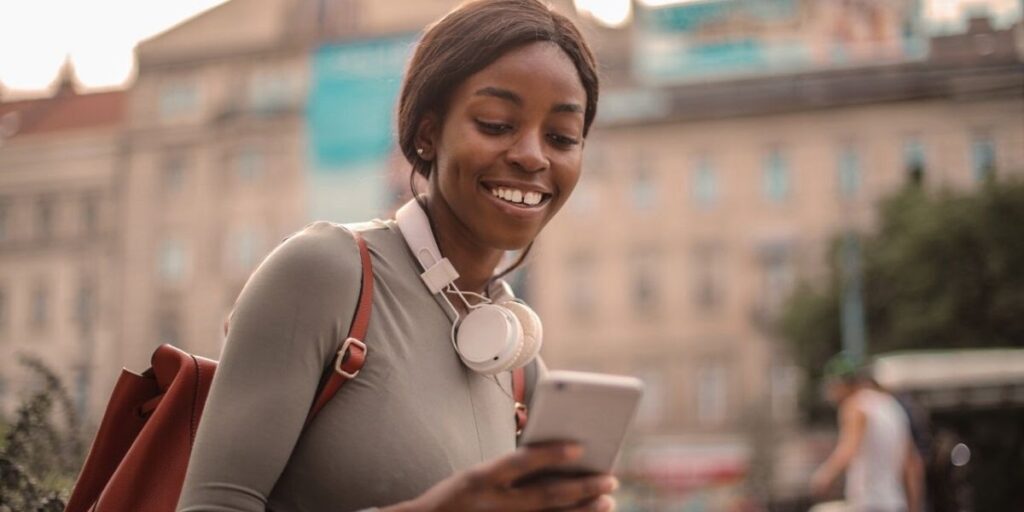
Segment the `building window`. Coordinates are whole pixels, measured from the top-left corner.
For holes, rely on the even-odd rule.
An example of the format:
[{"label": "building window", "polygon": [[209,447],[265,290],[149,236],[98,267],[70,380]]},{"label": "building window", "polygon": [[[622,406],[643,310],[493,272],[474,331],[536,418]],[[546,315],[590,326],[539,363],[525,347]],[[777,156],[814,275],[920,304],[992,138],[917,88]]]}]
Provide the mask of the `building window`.
[{"label": "building window", "polygon": [[264,152],[255,146],[250,145],[244,147],[237,153],[235,163],[236,172],[239,179],[242,183],[251,183],[256,181],[263,175],[265,166]]},{"label": "building window", "polygon": [[709,427],[721,425],[728,418],[728,373],[726,367],[720,362],[709,362],[699,367],[696,373],[697,385],[696,415],[700,425]]},{"label": "building window", "polygon": [[36,231],[37,239],[44,241],[50,240],[53,236],[54,220],[54,200],[49,197],[44,197],[37,200],[36,205]]},{"label": "building window", "polygon": [[926,169],[926,152],[923,144],[918,137],[909,137],[904,142],[903,156],[904,166],[904,171],[907,177],[907,182],[912,185],[919,185],[923,183],[925,179]]},{"label": "building window", "polygon": [[661,372],[653,370],[646,370],[639,376],[644,384],[644,392],[636,414],[636,421],[639,427],[652,427],[656,426],[661,422],[665,403],[663,378]]},{"label": "building window", "polygon": [[996,147],[995,142],[989,133],[979,133],[974,135],[971,145],[971,162],[973,177],[975,181],[980,182],[994,178],[996,174]]},{"label": "building window", "polygon": [[186,270],[186,254],[184,244],[179,240],[170,239],[172,240],[165,240],[161,245],[158,257],[158,270],[160,278],[165,282],[170,283],[176,283],[180,282],[184,279]]},{"label": "building window", "polygon": [[259,261],[262,254],[262,241],[257,231],[251,228],[247,228],[235,232],[231,238],[227,255],[230,268],[238,271],[247,272],[251,271]]},{"label": "building window", "polygon": [[791,185],[788,164],[782,152],[779,148],[773,148],[769,152],[764,161],[763,177],[762,181],[764,197],[770,201],[777,203],[785,201],[789,197]]},{"label": "building window", "polygon": [[31,315],[29,321],[30,325],[33,330],[40,331],[46,329],[49,319],[50,314],[49,310],[50,306],[50,293],[49,288],[46,284],[40,283],[33,288],[30,312]]},{"label": "building window", "polygon": [[721,251],[718,246],[711,244],[700,244],[693,251],[692,258],[693,280],[692,296],[694,303],[701,310],[708,311],[716,309],[722,301],[721,266]]},{"label": "building window", "polygon": [[83,229],[86,236],[93,236],[98,232],[99,218],[99,206],[98,198],[92,194],[88,194],[84,196],[82,204],[82,217]]},{"label": "building window", "polygon": [[6,288],[0,286],[0,334],[6,331],[8,323],[8,300]]},{"label": "building window", "polygon": [[631,192],[633,208],[638,211],[647,211],[653,209],[657,199],[655,177],[649,161],[646,157],[638,156],[637,159],[638,165],[633,180]]},{"label": "building window", "polygon": [[81,335],[85,335],[91,332],[94,324],[96,313],[96,292],[94,282],[90,279],[85,279],[80,284],[76,296],[73,315],[78,325]]},{"label": "building window", "polygon": [[771,413],[773,418],[778,421],[782,421],[794,418],[797,412],[798,393],[801,373],[799,368],[791,365],[776,365],[771,368]]},{"label": "building window", "polygon": [[8,240],[10,235],[9,230],[9,223],[10,211],[9,202],[5,199],[0,198],[0,242]]},{"label": "building window", "polygon": [[180,151],[173,151],[173,150],[164,155],[161,165],[161,178],[160,182],[162,191],[166,193],[174,193],[180,191],[184,185],[186,165],[186,160],[184,154]]},{"label": "building window", "polygon": [[253,111],[260,113],[268,113],[287,108],[293,101],[293,87],[286,73],[276,70],[262,70],[254,73],[249,82],[249,102]]},{"label": "building window", "polygon": [[767,244],[761,248],[760,258],[762,269],[762,286],[761,309],[766,318],[773,318],[778,315],[795,282],[795,272],[791,244],[783,242]]},{"label": "building window", "polygon": [[158,344],[170,344],[183,349],[181,344],[180,321],[179,316],[176,312],[170,311],[160,311],[157,316],[156,335]]},{"label": "building window", "polygon": [[596,308],[596,299],[598,294],[594,287],[594,269],[595,263],[591,253],[581,253],[573,256],[567,262],[567,272],[568,280],[567,284],[568,304],[571,314],[578,318],[588,318],[592,316]]},{"label": "building window", "polygon": [[718,178],[710,160],[707,156],[701,156],[696,159],[695,167],[693,172],[692,187],[694,200],[699,207],[706,208],[713,207],[718,198]]},{"label": "building window", "polygon": [[198,89],[194,83],[186,82],[177,82],[165,85],[160,89],[159,96],[159,115],[162,120],[170,120],[178,118],[194,113],[197,109],[199,101]]},{"label": "building window", "polygon": [[658,278],[653,258],[642,256],[633,257],[634,263],[632,271],[632,302],[635,310],[638,314],[647,315],[656,311],[659,299]]},{"label": "building window", "polygon": [[861,185],[861,167],[860,158],[855,148],[851,145],[845,145],[839,149],[837,160],[837,178],[839,195],[843,198],[847,199],[851,199],[857,196],[860,191]]}]

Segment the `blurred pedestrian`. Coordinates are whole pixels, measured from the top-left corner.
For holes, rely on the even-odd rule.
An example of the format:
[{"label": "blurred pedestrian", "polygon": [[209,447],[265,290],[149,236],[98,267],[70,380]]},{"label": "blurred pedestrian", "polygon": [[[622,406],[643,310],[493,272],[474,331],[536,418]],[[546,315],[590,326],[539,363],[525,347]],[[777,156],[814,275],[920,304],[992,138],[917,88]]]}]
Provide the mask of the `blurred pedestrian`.
[{"label": "blurred pedestrian", "polygon": [[894,397],[877,388],[852,359],[840,353],[825,365],[824,383],[827,399],[838,407],[839,437],[836,448],[814,474],[811,481],[811,491],[820,496],[825,495],[836,479],[846,471],[845,493],[846,509],[852,512],[921,512],[923,464],[912,439],[909,419],[905,411]]}]

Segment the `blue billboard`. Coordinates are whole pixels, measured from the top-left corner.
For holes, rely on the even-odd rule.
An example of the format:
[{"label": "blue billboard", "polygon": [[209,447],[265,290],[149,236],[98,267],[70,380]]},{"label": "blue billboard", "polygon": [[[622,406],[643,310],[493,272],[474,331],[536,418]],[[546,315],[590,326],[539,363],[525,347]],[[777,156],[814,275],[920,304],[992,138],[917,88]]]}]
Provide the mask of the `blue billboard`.
[{"label": "blue billboard", "polygon": [[691,0],[684,3],[639,9],[637,16],[638,28],[634,33],[635,69],[637,80],[649,84],[681,82],[739,76],[749,76],[842,66],[901,61],[923,57],[926,46],[919,0],[863,0],[855,3],[823,2],[812,0]]},{"label": "blue billboard", "polygon": [[395,112],[404,70],[416,40],[414,34],[402,36],[329,44],[315,50],[312,59],[309,101],[307,105],[307,122],[310,217],[345,222],[361,221],[380,215],[390,204],[388,181],[389,161],[395,146]]}]

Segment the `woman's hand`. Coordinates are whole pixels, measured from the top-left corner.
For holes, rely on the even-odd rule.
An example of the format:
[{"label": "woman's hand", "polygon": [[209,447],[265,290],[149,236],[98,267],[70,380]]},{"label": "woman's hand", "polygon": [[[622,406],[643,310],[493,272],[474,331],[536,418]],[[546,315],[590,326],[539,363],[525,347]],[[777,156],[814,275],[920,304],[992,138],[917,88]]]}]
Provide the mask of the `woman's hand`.
[{"label": "woman's hand", "polygon": [[582,450],[578,445],[557,443],[542,446],[522,447],[513,453],[459,473],[437,484],[419,497],[409,502],[382,509],[382,512],[412,512],[533,511],[554,510],[577,511],[612,511],[616,507],[610,495],[618,486],[617,480],[609,475],[601,475],[551,480],[523,486],[513,486],[514,482],[537,471],[574,461],[580,457]]}]

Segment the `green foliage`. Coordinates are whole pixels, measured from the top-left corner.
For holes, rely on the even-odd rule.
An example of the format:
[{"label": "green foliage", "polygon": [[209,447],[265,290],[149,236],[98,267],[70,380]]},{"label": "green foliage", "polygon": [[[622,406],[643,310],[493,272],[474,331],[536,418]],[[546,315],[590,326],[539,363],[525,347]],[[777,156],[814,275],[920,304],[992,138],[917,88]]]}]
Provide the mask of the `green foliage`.
[{"label": "green foliage", "polygon": [[6,426],[0,451],[0,512],[15,511],[61,511],[64,507],[63,498],[73,484],[76,473],[84,457],[84,444],[77,428],[78,418],[69,395],[58,377],[38,359],[33,357],[22,357],[21,363],[42,380],[42,387],[19,406],[13,423]]},{"label": "green foliage", "polygon": [[932,197],[914,189],[898,195],[884,205],[881,230],[866,246],[866,301],[870,342],[875,352],[907,349],[1006,346],[1024,346],[1024,272],[1024,196],[1024,182],[991,183],[973,195],[945,192]]},{"label": "green foliage", "polygon": [[[869,354],[912,349],[970,348],[1000,346],[1024,346],[1024,248],[1024,181],[989,182],[975,192],[930,192],[911,186],[882,203],[878,230],[863,239],[863,285]],[[815,394],[823,363],[840,349],[840,278],[837,240],[832,251],[832,269],[826,282],[799,288],[789,301],[780,320],[781,332],[791,345],[798,363],[809,373],[802,401],[814,420],[823,410]]]}]

